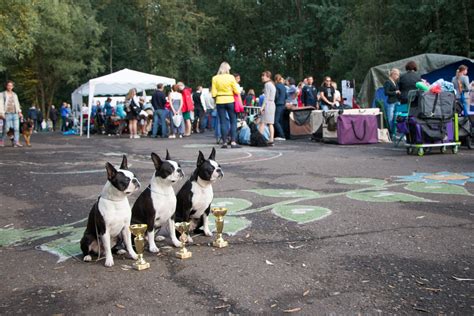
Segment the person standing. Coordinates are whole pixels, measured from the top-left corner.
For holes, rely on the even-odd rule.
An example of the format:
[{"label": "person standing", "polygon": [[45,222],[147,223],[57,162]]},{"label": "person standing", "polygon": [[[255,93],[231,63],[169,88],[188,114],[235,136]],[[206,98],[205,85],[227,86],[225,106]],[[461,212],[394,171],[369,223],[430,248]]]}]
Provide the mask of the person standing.
[{"label": "person standing", "polygon": [[129,121],[129,126],[130,138],[137,139],[141,137],[137,133],[137,128],[138,120],[141,110],[139,100],[136,94],[135,88],[129,89],[129,91],[125,99],[125,110],[127,114],[127,118]]},{"label": "person standing", "polygon": [[27,113],[27,119],[28,119],[33,122],[34,126],[33,130],[36,132],[37,131],[37,127],[38,111],[36,108],[36,106],[33,102],[33,104],[29,109]]},{"label": "person standing", "polygon": [[67,130],[67,121],[68,117],[67,104],[66,102],[63,102],[60,109],[61,119],[61,131],[63,132]]},{"label": "person standing", "polygon": [[187,137],[191,135],[192,126],[191,121],[191,114],[194,110],[194,106],[192,96],[192,89],[189,88],[185,86],[183,82],[178,82],[178,85],[179,91],[182,95],[182,113],[184,121],[185,127],[185,129],[184,136]]},{"label": "person standing", "polygon": [[58,112],[54,105],[51,105],[51,107],[49,111],[49,117],[52,122],[52,130],[55,131],[56,131],[56,126],[58,118]]},{"label": "person standing", "polygon": [[176,138],[177,133],[181,139],[184,133],[184,121],[182,109],[183,109],[183,95],[179,92],[180,88],[178,84],[173,85],[171,93],[169,95],[170,107],[171,111],[171,115],[170,125],[171,123],[173,133],[168,138]]},{"label": "person standing", "polygon": [[259,131],[263,136],[265,129],[265,125],[268,125],[270,135],[268,141],[268,145],[271,146],[273,145],[274,137],[274,132],[275,110],[275,104],[276,88],[274,84],[271,79],[271,71],[264,71],[261,76],[262,81],[264,84],[264,90],[265,100],[262,106],[261,111],[262,114],[259,126]]},{"label": "person standing", "polygon": [[416,90],[416,83],[421,81],[421,76],[417,72],[417,64],[413,61],[409,61],[405,66],[406,73],[401,75],[398,83],[400,92],[400,100],[401,104],[407,104],[408,100],[408,92],[411,90]]},{"label": "person standing", "polygon": [[321,110],[322,110],[326,112],[330,109],[334,108],[335,104],[334,97],[335,93],[335,89],[332,85],[332,81],[330,77],[326,76],[324,79],[322,84],[320,93],[319,98],[321,101]]},{"label": "person standing", "polygon": [[4,143],[7,132],[12,127],[14,131],[14,147],[24,147],[19,143],[20,130],[19,121],[22,116],[21,108],[17,94],[13,91],[14,85],[13,81],[10,80],[6,82],[5,87],[6,90],[0,94],[0,119],[5,120],[3,138],[1,145],[5,144]]},{"label": "person standing", "polygon": [[390,72],[389,79],[385,82],[383,86],[385,95],[387,96],[387,103],[385,106],[386,119],[387,119],[389,126],[389,130],[392,135],[395,131],[394,113],[396,105],[399,104],[399,98],[401,94],[398,84],[398,80],[400,76],[400,71],[396,68],[392,68]]},{"label": "person standing", "polygon": [[37,132],[42,130],[43,115],[42,111],[38,107],[37,112],[36,126],[36,130]]},{"label": "person standing", "polygon": [[194,116],[193,129],[196,133],[200,133],[204,132],[205,127],[204,122],[205,124],[205,118],[204,120],[206,113],[201,99],[202,93],[202,86],[197,86],[196,90],[192,95],[193,102],[194,104]]},{"label": "person standing", "polygon": [[469,100],[468,94],[469,90],[469,79],[467,75],[468,67],[464,65],[460,65],[456,72],[456,76],[453,77],[452,80],[453,85],[456,92],[456,99],[463,105],[464,116],[468,116],[469,110],[468,106]]},{"label": "person standing", "polygon": [[158,133],[158,126],[161,125],[161,138],[168,138],[168,133],[167,128],[166,119],[169,115],[169,111],[165,108],[166,102],[166,96],[163,91],[164,91],[164,85],[160,82],[152,96],[151,102],[154,109],[153,120],[152,134],[152,138],[156,138]]},{"label": "person standing", "polygon": [[227,138],[228,132],[226,121],[226,115],[228,115],[230,122],[230,132],[231,140],[230,144],[231,148],[241,148],[236,142],[237,136],[237,124],[234,101],[234,94],[238,94],[240,93],[234,76],[230,74],[230,65],[226,62],[222,62],[216,75],[212,79],[212,87],[211,89],[212,95],[216,100],[216,106],[220,123],[221,134],[222,148],[227,148]]},{"label": "person standing", "polygon": [[286,93],[286,88],[284,84],[284,79],[280,74],[276,74],[274,78],[276,83],[275,88],[276,88],[275,107],[275,123],[274,121],[275,131],[276,135],[275,140],[286,140],[285,135],[282,124],[283,113],[285,109]]},{"label": "person standing", "polygon": [[318,108],[317,104],[318,98],[318,90],[316,86],[314,86],[313,76],[310,76],[306,78],[307,82],[308,83],[304,85],[302,89],[301,99],[303,106],[310,106]]}]

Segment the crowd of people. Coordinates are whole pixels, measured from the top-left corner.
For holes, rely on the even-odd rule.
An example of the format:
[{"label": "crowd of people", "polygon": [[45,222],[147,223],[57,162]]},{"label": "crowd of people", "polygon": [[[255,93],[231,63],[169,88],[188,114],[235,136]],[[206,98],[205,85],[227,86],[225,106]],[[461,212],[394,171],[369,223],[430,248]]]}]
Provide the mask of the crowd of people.
[{"label": "crowd of people", "polygon": [[[212,81],[210,90],[198,85],[194,91],[181,82],[169,87],[158,84],[148,103],[144,96],[139,97],[135,88],[130,89],[123,102],[118,100],[113,107],[111,98],[107,99],[102,106],[99,100],[92,106],[89,118],[89,109],[85,104],[81,110],[76,111],[83,116],[86,127],[88,120],[96,133],[121,135],[128,132],[130,139],[136,139],[142,137],[181,138],[190,136],[194,133],[214,132],[216,142],[224,148],[239,148],[237,130],[238,122],[247,119],[250,113],[258,113],[250,118],[258,125],[258,131],[266,137],[266,145],[273,146],[275,141],[286,140],[289,136],[289,114],[293,109],[301,107],[313,107],[324,111],[352,107],[352,104],[345,104],[335,82],[326,75],[320,85],[316,84],[312,76],[307,77],[297,84],[292,77],[285,78],[280,74],[272,75],[271,71],[262,71],[261,78],[263,86],[262,92],[258,97],[253,89],[244,90],[240,85],[240,74],[230,72],[231,66],[223,61]],[[394,109],[397,104],[406,103],[408,91],[416,89],[416,83],[422,81],[415,62],[411,61],[405,67],[406,72],[400,77],[400,71],[395,68],[390,71],[389,79],[383,84],[387,100],[385,111],[390,130],[394,130]],[[47,130],[55,131],[61,118],[61,132],[67,132],[72,128],[78,126],[78,116],[72,112],[70,104],[63,102],[58,112],[54,105],[50,106],[47,120],[41,111],[33,104],[25,117],[32,122],[34,131]],[[3,134],[0,145],[4,143],[5,131],[14,130],[14,146],[21,147],[19,139],[19,121],[24,120],[17,94],[13,92],[14,82],[8,81],[0,98],[0,130]],[[466,93],[470,90],[466,66],[461,65],[452,81],[458,97],[468,112],[469,97]]]}]

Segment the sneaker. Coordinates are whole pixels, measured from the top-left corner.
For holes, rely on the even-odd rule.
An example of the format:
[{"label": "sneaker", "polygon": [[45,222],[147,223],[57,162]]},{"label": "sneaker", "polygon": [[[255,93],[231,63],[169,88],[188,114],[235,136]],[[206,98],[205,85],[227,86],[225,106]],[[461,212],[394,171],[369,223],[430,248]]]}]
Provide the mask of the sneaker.
[{"label": "sneaker", "polygon": [[133,135],[130,135],[129,139],[130,137],[130,139],[134,138]]},{"label": "sneaker", "polygon": [[237,144],[231,144],[231,148],[241,148],[241,146]]},{"label": "sneaker", "polygon": [[169,135],[168,139],[169,138],[172,139],[176,138],[175,135]]},{"label": "sneaker", "polygon": [[137,139],[141,138],[140,135],[134,135],[134,138]]},{"label": "sneaker", "polygon": [[183,138],[183,134],[182,136],[180,133],[179,138]]},{"label": "sneaker", "polygon": [[274,140],[283,141],[287,140],[286,139],[281,137],[277,137],[275,138],[274,139]]},{"label": "sneaker", "polygon": [[22,147],[24,146],[19,143],[15,143],[13,147]]}]

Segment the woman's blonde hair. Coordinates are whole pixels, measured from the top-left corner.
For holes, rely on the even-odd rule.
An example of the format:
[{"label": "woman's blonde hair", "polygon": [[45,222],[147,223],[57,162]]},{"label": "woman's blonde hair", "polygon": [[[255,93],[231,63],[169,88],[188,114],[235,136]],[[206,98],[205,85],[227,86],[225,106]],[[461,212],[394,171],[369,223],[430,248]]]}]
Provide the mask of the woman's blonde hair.
[{"label": "woman's blonde hair", "polygon": [[399,76],[400,72],[399,69],[395,68],[392,68],[389,73],[390,77],[391,76],[395,73],[397,73]]},{"label": "woman's blonde hair", "polygon": [[229,74],[230,72],[231,67],[230,66],[227,62],[222,62],[219,68],[217,73],[218,75],[223,74]]},{"label": "woman's blonde hair", "polygon": [[131,88],[127,94],[126,98],[124,99],[129,100],[133,98],[133,95],[134,91],[136,95],[136,91],[135,88]]}]

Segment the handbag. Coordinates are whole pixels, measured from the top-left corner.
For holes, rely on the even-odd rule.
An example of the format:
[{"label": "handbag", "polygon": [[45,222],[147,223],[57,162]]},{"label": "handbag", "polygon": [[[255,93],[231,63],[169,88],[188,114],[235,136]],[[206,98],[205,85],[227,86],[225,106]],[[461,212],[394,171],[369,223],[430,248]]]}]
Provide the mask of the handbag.
[{"label": "handbag", "polygon": [[183,120],[183,116],[180,114],[176,114],[178,115],[173,115],[172,119],[173,121],[174,126],[177,128],[182,124]]},{"label": "handbag", "polygon": [[337,133],[338,143],[342,145],[353,144],[373,144],[378,142],[378,131],[377,120],[376,116],[372,115],[340,115],[337,119]]},{"label": "handbag", "polygon": [[240,113],[244,112],[244,108],[242,102],[241,96],[238,94],[234,94],[234,110],[236,113]]}]

